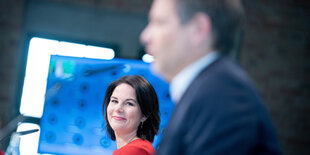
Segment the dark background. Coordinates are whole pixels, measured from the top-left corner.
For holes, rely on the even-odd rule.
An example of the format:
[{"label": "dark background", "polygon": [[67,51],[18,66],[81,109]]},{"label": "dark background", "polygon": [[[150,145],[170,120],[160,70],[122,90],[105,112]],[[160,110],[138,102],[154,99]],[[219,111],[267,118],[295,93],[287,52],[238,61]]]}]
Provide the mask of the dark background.
[{"label": "dark background", "polygon": [[[139,39],[139,34],[147,23],[147,14],[152,0],[26,0],[0,0],[0,129],[18,114],[27,54],[28,39],[32,36],[38,36],[82,43],[116,47],[118,57],[134,59],[140,58],[142,49]],[[243,0],[248,18],[244,35],[244,41],[241,46],[241,50],[238,54],[238,60],[252,78],[265,102],[275,124],[284,154],[310,154],[310,79],[310,55],[309,50],[310,42],[310,12],[310,2],[305,0]],[[1,145],[1,149],[5,149],[5,145]]]}]

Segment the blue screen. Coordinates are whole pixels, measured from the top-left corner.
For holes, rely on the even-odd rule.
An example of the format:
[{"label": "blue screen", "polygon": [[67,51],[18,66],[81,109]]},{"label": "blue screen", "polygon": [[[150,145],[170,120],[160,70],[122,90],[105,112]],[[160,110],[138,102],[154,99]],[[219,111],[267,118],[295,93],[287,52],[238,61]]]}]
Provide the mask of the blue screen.
[{"label": "blue screen", "polygon": [[45,98],[44,111],[40,123],[41,130],[38,151],[39,153],[62,154],[111,154],[116,148],[116,142],[111,140],[108,135],[105,128],[105,122],[103,114],[103,101],[106,89],[111,82],[125,75],[140,75],[147,79],[152,84],[156,91],[159,99],[160,106],[161,120],[159,133],[154,140],[153,145],[156,149],[161,139],[162,133],[165,128],[172,113],[174,106],[170,98],[169,89],[168,84],[158,77],[152,74],[149,64],[138,60],[118,59],[106,60],[52,55],[50,61]]}]

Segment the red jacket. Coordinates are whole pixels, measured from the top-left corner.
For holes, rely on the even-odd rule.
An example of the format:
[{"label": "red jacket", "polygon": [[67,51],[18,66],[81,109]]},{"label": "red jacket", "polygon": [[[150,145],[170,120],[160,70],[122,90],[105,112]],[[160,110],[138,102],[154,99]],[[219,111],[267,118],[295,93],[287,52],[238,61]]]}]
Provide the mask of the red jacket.
[{"label": "red jacket", "polygon": [[122,147],[118,149],[113,152],[113,155],[153,155],[155,154],[155,150],[151,143],[147,140],[137,139],[133,141]]}]

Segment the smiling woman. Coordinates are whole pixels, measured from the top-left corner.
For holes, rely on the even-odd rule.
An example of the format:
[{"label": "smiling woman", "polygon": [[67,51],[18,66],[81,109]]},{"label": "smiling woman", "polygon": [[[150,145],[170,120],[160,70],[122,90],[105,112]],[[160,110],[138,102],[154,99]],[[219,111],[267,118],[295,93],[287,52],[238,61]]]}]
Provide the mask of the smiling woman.
[{"label": "smiling woman", "polygon": [[113,152],[113,155],[124,154],[133,154],[137,155],[142,154],[154,154],[155,150],[151,143],[154,139],[154,137],[158,132],[160,122],[158,98],[156,93],[152,85],[145,79],[142,76],[135,75],[131,76],[124,76],[118,79],[111,83],[107,89],[105,96],[103,105],[104,107],[104,118],[105,116],[107,130],[112,140],[116,140],[118,149]]}]

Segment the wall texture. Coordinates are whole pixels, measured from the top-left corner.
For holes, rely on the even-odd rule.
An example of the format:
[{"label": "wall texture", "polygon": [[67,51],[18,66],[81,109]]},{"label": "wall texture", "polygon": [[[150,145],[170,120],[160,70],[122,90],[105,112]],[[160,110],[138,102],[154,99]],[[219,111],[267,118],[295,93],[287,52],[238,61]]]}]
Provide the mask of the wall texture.
[{"label": "wall texture", "polygon": [[[310,2],[303,0],[283,0],[279,1],[265,0],[244,0],[245,8],[248,20],[245,31],[244,40],[240,57],[240,64],[245,68],[252,78],[262,96],[275,124],[284,154],[310,154],[310,116],[307,115],[310,111],[310,59],[309,47],[310,33],[309,29],[310,25]],[[28,8],[30,4],[37,6],[43,3],[49,3],[60,5],[65,8],[80,8],[83,10],[103,10],[103,12],[114,12],[120,16],[111,15],[110,18],[114,19],[123,17],[125,18],[124,14],[131,14],[130,19],[134,19],[135,15],[138,22],[142,17],[146,22],[147,14],[152,0],[43,0],[39,1],[35,0],[0,0],[0,128],[4,127],[12,118],[18,114],[19,100],[22,87],[22,81],[24,73],[25,53],[25,38],[29,31],[36,31],[48,33],[51,35],[59,35],[78,38],[80,40],[94,38],[90,41],[104,42],[106,38],[98,36],[94,33],[87,37],[87,32],[97,31],[88,29],[83,32],[73,35],[73,33],[63,33],[51,28],[39,26],[40,24],[33,22],[29,22],[29,17],[33,21],[43,21],[35,19]],[[138,49],[135,51],[128,51],[124,50],[120,53],[122,57],[138,58]],[[122,47],[126,45],[126,39],[121,40],[115,39],[110,41],[114,42]],[[134,34],[128,33],[122,33],[123,37],[129,38]],[[141,29],[142,27],[136,28],[129,24],[128,29]],[[1,145],[0,149],[4,149],[6,145]],[[61,24],[59,29],[65,29]],[[136,43],[138,42],[137,37],[134,37]],[[133,49],[138,47],[129,46]],[[98,27],[94,26],[92,28],[98,29]]]},{"label": "wall texture", "polygon": [[[10,120],[18,114],[18,106],[17,102],[15,95],[18,90],[18,80],[18,76],[17,72],[21,53],[20,52],[21,39],[23,16],[24,1],[17,0],[7,1],[1,0],[0,3],[0,128],[4,127],[8,122]],[[6,138],[1,141],[0,146],[0,150],[4,150],[10,138]]]},{"label": "wall texture", "polygon": [[0,126],[3,127],[11,117],[17,114],[18,110],[17,111],[18,105],[15,105],[16,101],[14,98],[14,94],[17,90],[16,91],[17,83],[17,72],[19,63],[20,55],[21,55],[20,50],[22,30],[23,15],[24,1],[16,0],[9,1],[5,1],[1,0],[0,3],[0,117]]},{"label": "wall texture", "polygon": [[310,118],[309,114],[310,110],[310,55],[309,51],[310,31],[309,32],[310,24],[309,15],[310,5],[309,1],[295,0],[290,0],[274,1],[270,0],[252,1],[249,0],[244,2],[248,18],[247,27],[244,38],[243,49],[241,56],[241,63],[254,80],[266,104],[269,109],[275,123],[283,150],[285,154],[310,154],[309,148],[303,146],[310,146]]}]

